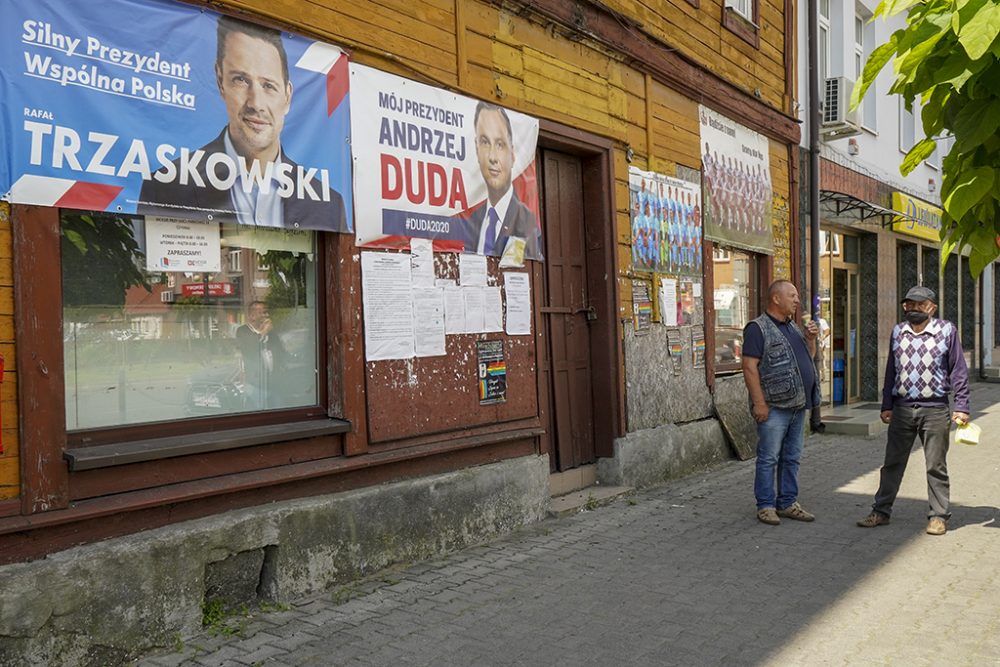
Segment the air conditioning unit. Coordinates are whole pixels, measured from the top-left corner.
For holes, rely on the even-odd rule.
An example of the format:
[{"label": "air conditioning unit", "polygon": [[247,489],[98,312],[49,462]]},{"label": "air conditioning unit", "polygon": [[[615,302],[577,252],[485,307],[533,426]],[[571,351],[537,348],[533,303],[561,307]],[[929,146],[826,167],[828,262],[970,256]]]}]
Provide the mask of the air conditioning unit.
[{"label": "air conditioning unit", "polygon": [[822,105],[822,116],[821,133],[825,139],[830,140],[861,134],[860,109],[849,110],[851,95],[855,82],[845,77],[830,77],[825,80],[824,93]]},{"label": "air conditioning unit", "polygon": [[175,302],[175,291],[164,291],[160,293],[161,303],[167,303],[167,304]]}]

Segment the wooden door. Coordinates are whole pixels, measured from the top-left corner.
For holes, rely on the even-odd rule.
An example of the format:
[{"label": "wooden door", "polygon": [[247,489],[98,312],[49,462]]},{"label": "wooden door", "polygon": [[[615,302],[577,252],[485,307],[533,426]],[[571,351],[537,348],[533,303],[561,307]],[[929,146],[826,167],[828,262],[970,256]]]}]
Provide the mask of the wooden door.
[{"label": "wooden door", "polygon": [[553,468],[561,471],[596,461],[593,409],[592,355],[590,324],[596,315],[588,288],[582,163],[578,157],[547,150],[542,152],[545,245],[544,292],[540,309],[548,348],[547,359],[541,357],[547,365],[551,415],[549,440],[554,457]]}]

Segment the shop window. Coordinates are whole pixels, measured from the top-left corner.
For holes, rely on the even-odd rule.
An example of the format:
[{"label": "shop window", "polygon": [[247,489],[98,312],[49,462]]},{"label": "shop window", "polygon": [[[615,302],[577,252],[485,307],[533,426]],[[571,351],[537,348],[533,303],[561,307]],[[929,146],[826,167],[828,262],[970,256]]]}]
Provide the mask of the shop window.
[{"label": "shop window", "polygon": [[723,7],[722,25],[752,46],[759,49],[759,0],[725,0]]},{"label": "shop window", "polygon": [[713,252],[715,332],[715,370],[721,372],[740,370],[742,354],[743,327],[760,314],[761,274],[761,260],[759,255],[732,249],[717,249]]},{"label": "shop window", "polygon": [[[66,429],[71,443],[91,442],[90,434],[120,427],[165,422],[188,424],[188,430],[200,428],[191,418],[228,419],[233,426],[243,426],[247,413],[267,413],[277,422],[293,413],[317,412],[325,379],[319,351],[322,334],[318,282],[321,275],[316,234],[223,225],[202,236],[199,223],[164,223],[153,219],[63,210],[60,218],[61,236],[62,299]],[[187,224],[210,260],[209,271],[177,271],[163,245],[153,246],[153,224],[160,235],[173,224]]]}]

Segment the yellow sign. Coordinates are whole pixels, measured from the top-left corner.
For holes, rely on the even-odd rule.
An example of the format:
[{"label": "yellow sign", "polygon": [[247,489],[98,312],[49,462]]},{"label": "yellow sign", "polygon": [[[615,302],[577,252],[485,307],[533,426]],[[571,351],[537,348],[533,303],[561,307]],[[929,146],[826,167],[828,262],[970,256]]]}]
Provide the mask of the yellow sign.
[{"label": "yellow sign", "polygon": [[905,217],[896,219],[892,225],[893,231],[915,236],[935,242],[940,241],[940,237],[942,209],[898,191],[893,193],[892,198],[893,209],[905,215]]}]

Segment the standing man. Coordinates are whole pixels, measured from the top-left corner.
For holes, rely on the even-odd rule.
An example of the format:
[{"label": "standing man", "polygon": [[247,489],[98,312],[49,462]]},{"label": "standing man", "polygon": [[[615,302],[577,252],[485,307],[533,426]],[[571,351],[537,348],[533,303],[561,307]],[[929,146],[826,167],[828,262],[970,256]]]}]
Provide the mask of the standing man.
[{"label": "standing man", "polygon": [[[471,212],[466,226],[465,251],[491,256],[502,256],[510,238],[521,238],[525,244],[524,258],[542,260],[540,228],[533,212],[519,200],[512,186],[515,155],[511,122],[505,110],[499,106],[479,101],[474,116],[476,156],[487,190],[487,200]],[[647,262],[651,258],[652,247],[650,202],[655,197],[651,191],[647,196],[644,188],[639,198],[645,217],[645,237]]]},{"label": "standing man", "polygon": [[[871,514],[857,522],[859,526],[869,528],[889,523],[893,503],[898,492],[915,437],[919,437],[924,449],[929,501],[927,534],[944,535],[948,527],[950,486],[946,461],[951,420],[960,425],[969,421],[969,397],[968,372],[955,325],[949,321],[934,318],[937,308],[935,291],[923,286],[914,286],[908,290],[902,302],[904,321],[893,327],[883,390],[881,420],[889,425],[884,463],[880,472],[880,482]],[[949,394],[954,391],[954,413],[949,406]]]},{"label": "standing man", "polygon": [[797,478],[804,438],[805,416],[812,406],[819,403],[819,390],[813,363],[818,326],[811,320],[802,332],[795,320],[800,301],[797,288],[788,280],[777,280],[768,287],[766,312],[746,325],[743,332],[742,368],[751,404],[751,413],[758,425],[757,459],[754,489],[758,520],[769,525],[779,525],[781,517],[802,521],[814,521],[814,515],[804,510],[799,503]]}]

